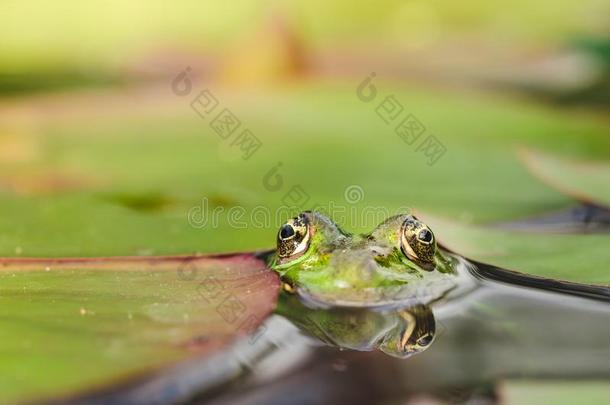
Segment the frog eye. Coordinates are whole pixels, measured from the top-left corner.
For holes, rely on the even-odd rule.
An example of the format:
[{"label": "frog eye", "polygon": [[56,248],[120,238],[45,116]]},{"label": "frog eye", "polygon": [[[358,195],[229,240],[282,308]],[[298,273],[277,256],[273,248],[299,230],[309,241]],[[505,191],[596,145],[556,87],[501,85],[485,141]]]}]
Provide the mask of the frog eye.
[{"label": "frog eye", "polygon": [[434,235],[429,227],[414,217],[409,217],[404,222],[400,232],[401,248],[403,252],[408,258],[428,271],[434,269],[434,258],[436,249],[436,245]]},{"label": "frog eye", "polygon": [[296,232],[293,225],[291,224],[284,224],[280,229],[279,234],[278,236],[280,240],[285,241],[287,241],[293,238],[296,234]]},{"label": "frog eye", "polygon": [[306,251],[309,245],[310,237],[310,227],[307,218],[303,214],[290,220],[285,224],[280,227],[277,237],[277,254],[280,259],[293,259],[298,257]]},{"label": "frog eye", "polygon": [[419,242],[426,244],[430,244],[433,242],[434,238],[432,232],[428,229],[423,229],[417,234],[417,238]]}]

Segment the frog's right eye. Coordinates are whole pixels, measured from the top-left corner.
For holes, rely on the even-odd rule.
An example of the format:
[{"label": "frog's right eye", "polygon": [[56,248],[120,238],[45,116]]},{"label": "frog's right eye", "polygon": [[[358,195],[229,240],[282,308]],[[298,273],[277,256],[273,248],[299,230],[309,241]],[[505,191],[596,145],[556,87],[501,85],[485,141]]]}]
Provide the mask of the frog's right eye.
[{"label": "frog's right eye", "polygon": [[310,236],[310,227],[309,222],[306,216],[302,215],[290,220],[285,224],[280,227],[277,237],[277,254],[280,259],[288,260],[297,258],[305,252],[309,246]]},{"label": "frog's right eye", "polygon": [[436,247],[435,239],[433,234],[429,227],[411,215],[403,223],[400,234],[401,242],[401,248],[404,254],[411,260],[415,262],[423,268],[427,270],[433,270]]}]

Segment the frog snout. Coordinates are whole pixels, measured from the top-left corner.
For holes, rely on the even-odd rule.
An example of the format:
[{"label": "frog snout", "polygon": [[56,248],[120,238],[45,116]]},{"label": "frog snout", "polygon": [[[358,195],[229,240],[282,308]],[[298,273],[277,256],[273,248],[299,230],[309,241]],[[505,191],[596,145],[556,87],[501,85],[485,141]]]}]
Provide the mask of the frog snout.
[{"label": "frog snout", "polygon": [[377,271],[378,266],[373,255],[367,250],[346,250],[339,254],[335,254],[331,260],[330,264],[334,270],[335,283],[346,288],[355,287],[369,282],[373,278]]}]

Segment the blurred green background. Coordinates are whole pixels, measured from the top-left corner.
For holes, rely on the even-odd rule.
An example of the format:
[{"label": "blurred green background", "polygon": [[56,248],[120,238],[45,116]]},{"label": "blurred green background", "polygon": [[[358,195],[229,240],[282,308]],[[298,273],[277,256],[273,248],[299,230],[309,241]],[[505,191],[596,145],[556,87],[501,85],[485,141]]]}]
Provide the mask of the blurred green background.
[{"label": "blurred green background", "polygon": [[[0,205],[7,214],[0,219],[0,254],[32,256],[151,254],[229,251],[270,247],[278,220],[266,226],[231,227],[226,218],[231,207],[245,207],[247,223],[254,207],[261,205],[274,212],[294,185],[300,185],[310,198],[297,204],[296,210],[333,202],[348,209],[381,206],[391,211],[405,206],[467,224],[512,220],[568,206],[575,201],[539,182],[522,165],[514,151],[524,146],[578,158],[605,160],[610,156],[608,121],[608,1],[589,0],[582,2],[513,2],[388,1],[373,3],[302,1],[288,3],[239,1],[230,4],[188,1],[170,5],[165,2],[5,2],[1,5],[0,46]],[[191,108],[190,102],[206,87],[260,140],[262,147],[248,160],[242,159],[240,149],[220,137]],[[417,145],[407,145],[376,113],[377,104],[391,94],[443,144],[447,152],[432,166]],[[190,227],[187,213],[207,198],[210,210],[222,208],[218,226]],[[356,95],[357,86],[373,71],[379,94],[374,102],[364,103]],[[177,96],[172,90],[172,80],[189,66],[192,89],[188,96]],[[263,177],[280,161],[283,188],[272,193],[263,185]],[[356,205],[346,201],[343,191],[354,184],[365,192]],[[350,231],[367,231],[377,219],[345,223]]]}]

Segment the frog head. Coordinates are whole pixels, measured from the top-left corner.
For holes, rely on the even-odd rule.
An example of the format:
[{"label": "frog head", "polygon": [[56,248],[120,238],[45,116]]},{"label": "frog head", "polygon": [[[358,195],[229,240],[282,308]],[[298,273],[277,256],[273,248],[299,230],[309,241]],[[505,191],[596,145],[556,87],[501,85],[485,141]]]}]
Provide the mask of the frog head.
[{"label": "frog head", "polygon": [[270,262],[271,268],[280,274],[286,291],[295,292],[311,302],[321,305],[359,307],[372,307],[392,305],[399,305],[404,307],[430,303],[440,298],[455,286],[455,262],[453,257],[440,250],[432,230],[415,216],[408,214],[396,215],[381,223],[370,233],[357,235],[344,232],[331,220],[318,212],[303,212],[280,227],[277,237],[277,248]]}]

